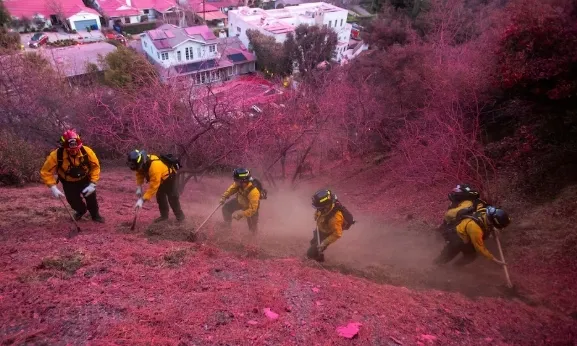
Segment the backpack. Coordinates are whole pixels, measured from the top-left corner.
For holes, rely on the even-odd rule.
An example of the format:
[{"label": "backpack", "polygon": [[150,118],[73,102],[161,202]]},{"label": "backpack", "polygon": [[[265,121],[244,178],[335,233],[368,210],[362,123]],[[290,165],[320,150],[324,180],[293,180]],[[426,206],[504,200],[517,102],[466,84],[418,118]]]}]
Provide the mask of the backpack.
[{"label": "backpack", "polygon": [[336,200],[334,208],[331,211],[326,219],[327,221],[331,219],[337,211],[341,211],[343,215],[344,219],[343,230],[348,230],[355,223],[356,223],[352,214],[340,201]]},{"label": "backpack", "polygon": [[[177,158],[172,154],[159,154],[161,155],[156,155],[158,156],[160,161],[164,163],[169,169],[173,169],[175,171],[171,173],[174,173],[179,170],[182,166],[179,159]],[[156,160],[152,160],[150,161],[154,161]]]},{"label": "backpack", "polygon": [[263,199],[267,199],[267,191],[263,186],[261,181],[255,178],[253,178],[251,182],[252,182],[254,188],[256,188],[260,193],[260,199],[265,200]]},{"label": "backpack", "polygon": [[[62,147],[61,147],[57,149],[57,170],[58,178],[62,179],[68,175],[67,172],[64,172],[64,177],[60,177],[60,173],[59,175],[58,172],[62,169],[64,148]],[[83,156],[83,159],[82,159],[79,167],[90,167],[90,163],[89,160],[88,155],[84,147],[83,146],[79,148]],[[70,164],[69,166],[69,170],[72,168],[76,170],[79,166],[73,166],[69,156],[68,159]]]}]

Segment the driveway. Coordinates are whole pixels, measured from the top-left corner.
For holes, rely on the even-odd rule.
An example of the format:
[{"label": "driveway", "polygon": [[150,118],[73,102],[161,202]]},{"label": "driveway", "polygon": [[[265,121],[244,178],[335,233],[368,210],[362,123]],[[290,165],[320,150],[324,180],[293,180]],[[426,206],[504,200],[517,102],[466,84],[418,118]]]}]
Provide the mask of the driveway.
[{"label": "driveway", "polygon": [[[85,31],[80,31],[75,34],[71,34],[63,32],[44,32],[48,37],[48,42],[54,42],[59,40],[72,39],[79,42],[87,42],[104,41],[105,39],[104,35],[99,31],[93,31],[89,32]],[[21,38],[21,42],[24,46],[26,51],[34,51],[38,49],[28,47],[28,43],[30,39],[35,33],[27,33],[25,34],[20,34]],[[44,49],[47,46],[43,46]]]}]

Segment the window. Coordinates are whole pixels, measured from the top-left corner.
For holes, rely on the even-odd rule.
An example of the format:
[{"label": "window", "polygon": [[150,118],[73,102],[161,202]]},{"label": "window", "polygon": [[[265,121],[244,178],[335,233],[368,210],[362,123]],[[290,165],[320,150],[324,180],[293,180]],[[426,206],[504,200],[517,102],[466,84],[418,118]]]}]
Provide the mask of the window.
[{"label": "window", "polygon": [[342,28],[343,24],[343,19],[341,19],[340,25]]},{"label": "window", "polygon": [[149,14],[149,9],[144,9],[143,12],[145,14]]},{"label": "window", "polygon": [[142,41],[145,48],[147,47],[147,42],[144,40]]},{"label": "window", "polygon": [[162,60],[168,60],[169,57],[167,52],[165,52],[161,54],[162,58]]},{"label": "window", "polygon": [[177,60],[180,61],[182,60],[181,53],[181,51],[177,51]]},{"label": "window", "polygon": [[237,32],[240,33],[241,33],[241,28],[239,27],[237,27]]},{"label": "window", "polygon": [[192,60],[193,58],[193,49],[192,47],[189,47],[185,48],[185,54],[186,60]]},{"label": "window", "polygon": [[126,24],[130,24],[130,17],[125,17],[124,19]]},{"label": "window", "polygon": [[332,21],[329,21],[328,27],[332,27]]},{"label": "window", "polygon": [[199,47],[197,50],[198,55],[199,57],[203,56],[201,48]]},{"label": "window", "polygon": [[210,45],[209,47],[209,51],[210,53],[214,53],[216,49],[216,45]]},{"label": "window", "polygon": [[160,59],[160,54],[161,53],[157,52],[157,58]]}]

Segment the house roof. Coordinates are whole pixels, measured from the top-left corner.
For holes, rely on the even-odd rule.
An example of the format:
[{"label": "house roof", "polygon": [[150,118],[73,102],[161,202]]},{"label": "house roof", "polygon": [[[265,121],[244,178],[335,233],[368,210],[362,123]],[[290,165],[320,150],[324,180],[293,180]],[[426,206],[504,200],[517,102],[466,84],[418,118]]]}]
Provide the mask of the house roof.
[{"label": "house roof", "polygon": [[115,46],[105,42],[98,42],[89,44],[69,46],[69,47],[56,48],[48,50],[40,50],[40,52],[53,66],[56,70],[68,77],[79,75],[86,74],[87,63],[92,63],[97,65],[99,70],[103,70],[98,61],[98,56],[100,55],[104,56],[116,50]]},{"label": "house roof", "polygon": [[198,16],[202,17],[206,20],[208,21],[215,20],[219,20],[226,19],[229,17],[226,15],[219,11],[213,11],[211,12],[197,13]]},{"label": "house roof", "polygon": [[[85,6],[81,0],[60,0],[51,2],[46,0],[4,0],[4,4],[9,13],[14,17],[20,18],[25,17],[32,18],[39,14],[46,18],[61,11],[64,17],[68,18],[81,12],[86,13],[94,14],[98,15],[98,12]],[[51,5],[51,3],[58,4],[55,6]]]},{"label": "house roof", "polygon": [[176,1],[164,0],[132,0],[132,7],[136,8],[140,10],[147,9],[154,9],[159,12],[163,13],[176,6]]},{"label": "house roof", "polygon": [[110,17],[114,17],[135,16],[140,14],[139,9],[127,5],[125,1],[117,0],[98,0],[100,7],[105,14]]},{"label": "house roof", "polygon": [[212,31],[205,25],[182,28],[169,24],[164,24],[156,29],[147,31],[144,34],[150,38],[157,49],[162,50],[171,50],[188,40],[193,40],[203,42],[206,44],[218,43],[218,40]]},{"label": "house roof", "polygon": [[208,3],[202,4],[204,3],[200,2],[198,3],[189,3],[188,5],[189,7],[193,12],[198,14],[204,12],[208,12],[219,11],[219,8]]}]

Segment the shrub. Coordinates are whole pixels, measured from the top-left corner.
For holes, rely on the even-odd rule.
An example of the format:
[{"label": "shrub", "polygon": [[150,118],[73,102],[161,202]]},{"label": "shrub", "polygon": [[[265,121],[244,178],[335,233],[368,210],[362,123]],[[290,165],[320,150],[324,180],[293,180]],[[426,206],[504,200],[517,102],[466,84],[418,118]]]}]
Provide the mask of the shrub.
[{"label": "shrub", "polygon": [[[127,33],[130,34],[139,34],[145,31],[152,30],[156,28],[158,22],[144,22],[142,23],[138,23],[125,25],[122,27],[122,31]],[[163,23],[159,23],[159,25],[161,24]]]},{"label": "shrub", "polygon": [[0,130],[0,186],[16,185],[20,186],[26,183],[35,182],[39,181],[39,172],[44,160],[43,152],[38,150],[38,147],[6,130]]}]

